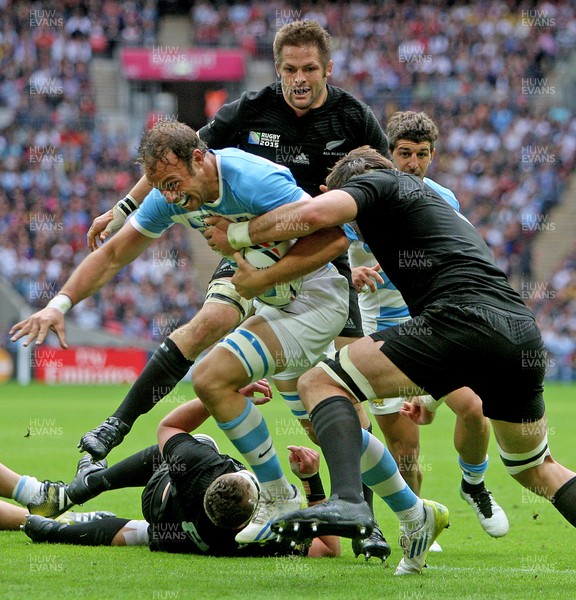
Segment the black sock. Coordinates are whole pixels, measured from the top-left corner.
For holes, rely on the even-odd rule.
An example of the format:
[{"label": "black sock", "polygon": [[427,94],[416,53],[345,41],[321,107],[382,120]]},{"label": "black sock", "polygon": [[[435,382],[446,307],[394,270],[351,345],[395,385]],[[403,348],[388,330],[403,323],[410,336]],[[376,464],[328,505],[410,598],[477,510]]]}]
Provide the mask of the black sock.
[{"label": "black sock", "polygon": [[[373,502],[374,494],[371,488],[363,483],[362,485],[363,495],[365,500],[370,507],[373,513]],[[372,434],[372,423],[371,422],[365,430]]]},{"label": "black sock", "polygon": [[310,418],[319,443],[321,447],[330,473],[332,494],[354,503],[359,503],[363,500],[360,461],[362,446],[362,436],[360,423],[355,409],[349,399],[343,396],[334,396],[324,400],[311,411]]},{"label": "black sock", "polygon": [[88,487],[93,493],[92,497],[82,500],[84,502],[93,497],[106,490],[119,489],[130,487],[144,487],[162,462],[162,457],[158,445],[154,445],[142,450],[107,468],[87,476],[85,481]]},{"label": "black sock", "polygon": [[485,483],[483,482],[476,484],[472,484],[463,479],[461,481],[461,487],[463,492],[472,495],[481,492],[485,489]]},{"label": "black sock", "polygon": [[576,527],[576,477],[574,477],[561,486],[551,500],[552,503],[555,507],[570,524]]},{"label": "black sock", "polygon": [[150,411],[159,401],[173,390],[186,374],[194,362],[186,359],[173,341],[168,337],[154,353],[132,386],[121,404],[112,416],[117,417],[131,427],[138,417]]},{"label": "black sock", "polygon": [[62,543],[89,546],[109,546],[115,535],[131,520],[114,517],[102,519],[95,521],[64,526],[57,530],[52,532],[47,536],[46,541],[52,543]]}]

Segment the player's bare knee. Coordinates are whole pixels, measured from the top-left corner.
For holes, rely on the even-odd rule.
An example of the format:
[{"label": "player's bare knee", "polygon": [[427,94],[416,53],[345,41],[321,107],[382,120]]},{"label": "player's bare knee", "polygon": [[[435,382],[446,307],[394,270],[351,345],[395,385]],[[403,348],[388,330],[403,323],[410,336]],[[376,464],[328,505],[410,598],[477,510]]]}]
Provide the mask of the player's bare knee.
[{"label": "player's bare knee", "polygon": [[474,403],[465,404],[456,412],[458,419],[464,423],[468,427],[483,428],[488,426],[484,414],[483,414],[481,405],[479,406]]},{"label": "player's bare knee", "polygon": [[190,360],[194,360],[204,351],[220,339],[235,327],[238,321],[238,312],[232,307],[221,305],[207,304],[198,312],[192,320],[172,332],[169,337],[175,342],[183,354]]},{"label": "player's bare knee", "polygon": [[458,417],[461,420],[468,425],[483,425],[485,422],[485,417],[483,413],[481,399],[473,391],[467,389],[457,390],[445,397],[445,403]]},{"label": "player's bare knee", "polygon": [[192,374],[193,385],[196,392],[203,402],[210,402],[213,398],[222,393],[224,387],[226,387],[226,383],[216,371],[216,367],[212,361],[199,361],[194,367]]},{"label": "player's bare knee", "polygon": [[304,404],[306,405],[305,400],[309,395],[310,391],[311,391],[316,387],[318,382],[318,378],[322,376],[323,372],[318,369],[313,368],[308,371],[304,373],[299,377],[297,387],[298,393]]}]

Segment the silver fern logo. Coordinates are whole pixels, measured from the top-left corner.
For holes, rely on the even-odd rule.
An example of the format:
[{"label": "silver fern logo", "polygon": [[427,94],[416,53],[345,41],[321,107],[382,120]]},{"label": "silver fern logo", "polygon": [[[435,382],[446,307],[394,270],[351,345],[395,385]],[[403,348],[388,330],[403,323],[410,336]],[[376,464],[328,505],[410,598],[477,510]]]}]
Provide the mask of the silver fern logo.
[{"label": "silver fern logo", "polygon": [[325,150],[330,151],[331,151],[343,144],[346,140],[344,139],[340,139],[342,140],[333,140],[327,143],[325,149]]}]

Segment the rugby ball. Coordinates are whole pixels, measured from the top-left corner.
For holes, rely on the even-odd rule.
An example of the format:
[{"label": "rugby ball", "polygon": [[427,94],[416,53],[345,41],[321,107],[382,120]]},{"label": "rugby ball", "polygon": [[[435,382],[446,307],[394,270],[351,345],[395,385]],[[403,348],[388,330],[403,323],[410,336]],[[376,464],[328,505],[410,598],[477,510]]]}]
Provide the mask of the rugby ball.
[{"label": "rugby ball", "polygon": [[[288,251],[292,244],[292,241],[286,241],[265,243],[257,246],[243,248],[241,251],[243,258],[253,266],[259,269],[264,269],[273,265],[281,259]],[[263,303],[277,308],[285,307],[295,299],[300,291],[302,286],[302,277],[293,281],[284,283],[279,283],[262,294],[256,297]]]}]

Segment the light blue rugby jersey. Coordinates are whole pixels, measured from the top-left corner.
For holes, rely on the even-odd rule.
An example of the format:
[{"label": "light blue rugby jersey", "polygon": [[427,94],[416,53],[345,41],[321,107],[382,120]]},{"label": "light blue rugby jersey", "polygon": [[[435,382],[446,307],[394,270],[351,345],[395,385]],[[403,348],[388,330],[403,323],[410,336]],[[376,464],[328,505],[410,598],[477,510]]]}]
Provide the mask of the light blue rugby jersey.
[{"label": "light blue rugby jersey", "polygon": [[452,191],[448,188],[447,188],[428,178],[424,177],[423,182],[431,188],[447,201],[456,211],[460,210],[459,202]]},{"label": "light blue rugby jersey", "polygon": [[[380,291],[381,302],[386,302],[380,305],[376,318],[377,330],[380,330],[395,324],[396,319],[410,317],[408,307],[404,304],[400,307],[397,302],[395,294],[389,295],[385,292],[394,292],[398,290],[383,271],[379,271],[384,283],[376,282],[376,295]],[[422,181],[437,193],[443,198],[458,212],[460,208],[459,202],[451,190],[426,177]],[[346,234],[351,243],[354,242],[362,243],[362,248],[366,255],[373,258],[373,254],[367,244],[361,242],[357,233],[352,226],[345,224],[344,229]]]},{"label": "light blue rugby jersey", "polygon": [[279,206],[296,201],[307,195],[297,184],[289,169],[265,159],[235,148],[219,150],[208,150],[215,155],[218,167],[220,194],[215,202],[202,205],[198,210],[190,211],[177,205],[168,203],[162,194],[156,188],[150,192],[129,221],[139,232],[148,237],[158,238],[169,228],[177,223],[202,231],[206,230],[205,219],[213,214],[223,216],[234,222],[245,221],[270,211]]}]

